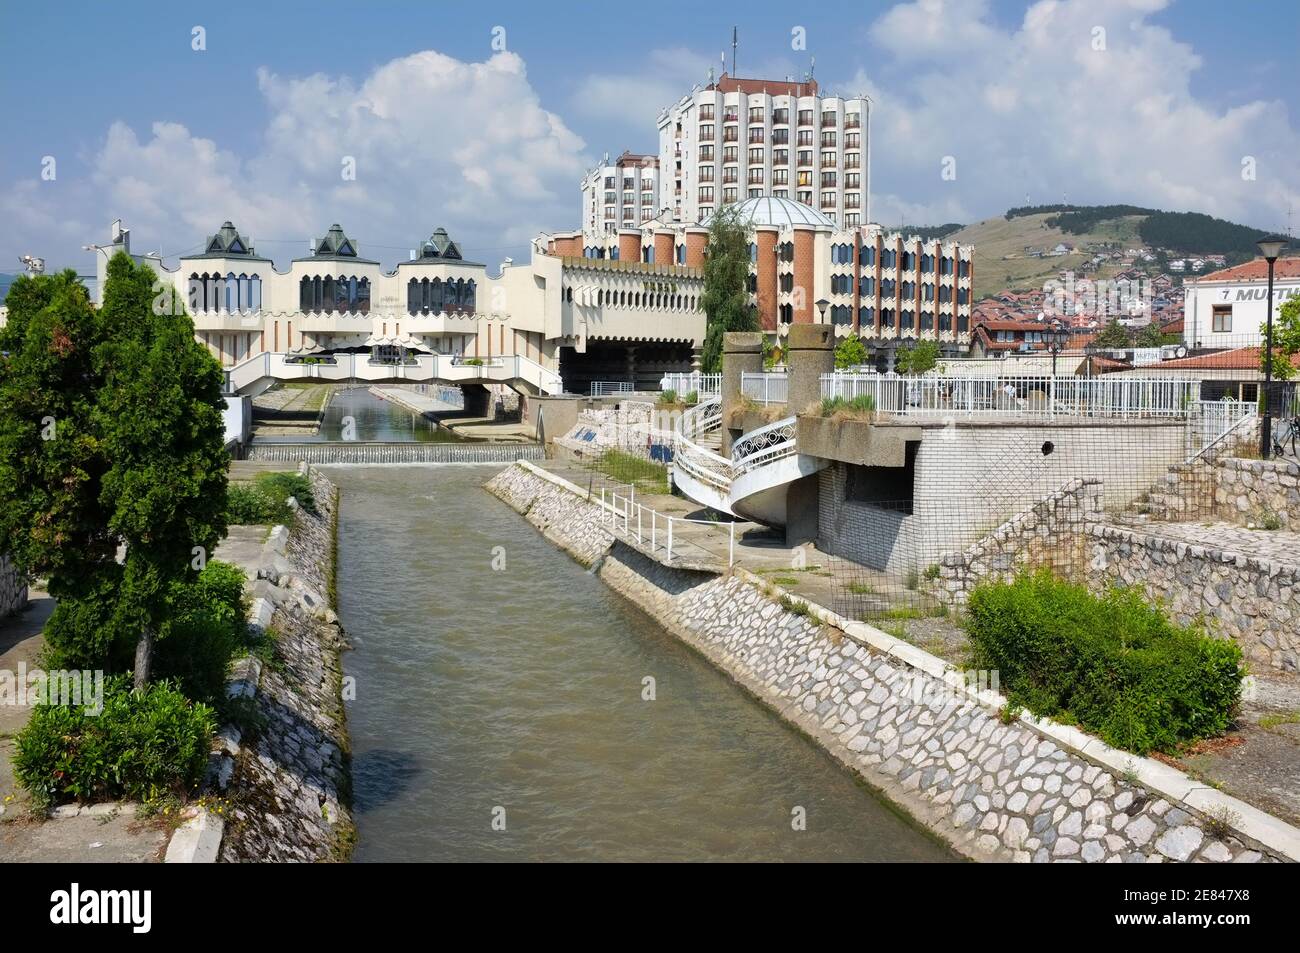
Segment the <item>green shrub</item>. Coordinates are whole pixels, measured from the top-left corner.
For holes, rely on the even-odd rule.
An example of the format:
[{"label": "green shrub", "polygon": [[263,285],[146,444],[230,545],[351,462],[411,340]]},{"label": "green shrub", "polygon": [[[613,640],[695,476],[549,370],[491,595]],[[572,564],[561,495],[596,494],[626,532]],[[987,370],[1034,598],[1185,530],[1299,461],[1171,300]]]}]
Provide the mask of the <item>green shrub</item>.
[{"label": "green shrub", "polygon": [[135,640],[129,629],[112,624],[115,605],[113,581],[106,581],[102,589],[93,590],[84,597],[66,596],[59,598],[43,630],[45,644],[40,662],[47,669],[78,669],[120,671],[130,667],[134,654]]},{"label": "green shrub", "polygon": [[671,388],[662,390],[659,403],[670,404],[675,404],[677,401],[677,392]]},{"label": "green shrub", "polygon": [[248,484],[230,483],[227,492],[227,522],[231,525],[248,525],[272,522],[275,511],[273,504],[256,488]]},{"label": "green shrub", "polygon": [[307,476],[293,472],[272,472],[258,475],[255,482],[258,488],[273,499],[283,501],[292,495],[303,510],[314,515],[318,512],[310,481]]},{"label": "green shrub", "polygon": [[169,682],[156,682],[139,692],[133,691],[128,676],[120,675],[105,680],[103,712],[93,716],[78,706],[39,704],[33,709],[29,722],[16,737],[15,775],[37,804],[47,805],[69,800],[93,801],[119,799],[152,800],[169,793],[184,795],[200,781],[206,766],[216,719],[211,707],[191,701]]},{"label": "green shrub", "polygon": [[1061,581],[1045,570],[1009,582],[982,585],[971,594],[966,623],[974,652],[973,667],[996,670],[1012,704],[1021,705],[1040,716],[1055,716],[1080,725],[1114,746],[1142,754],[1153,750],[1172,752],[1197,739],[1219,735],[1229,726],[1241,695],[1241,651],[1232,641],[1212,639],[1197,628],[1175,626],[1135,588],[1115,588],[1099,598],[1082,586]]},{"label": "green shrub", "polygon": [[699,401],[698,391],[694,390],[687,392],[683,398],[683,403],[690,406],[696,405]]},{"label": "green shrub", "polygon": [[314,514],[319,513],[309,479],[298,473],[260,473],[252,485],[233,483],[228,486],[227,522],[232,525],[288,523],[292,521],[292,512],[286,500],[293,496],[304,511]]},{"label": "green shrub", "polygon": [[157,678],[174,680],[188,697],[211,704],[223,701],[231,660],[247,646],[247,601],[244,595],[244,574],[238,567],[218,561],[211,561],[192,582],[174,584],[171,596],[173,615],[160,632],[156,645],[153,673]]}]

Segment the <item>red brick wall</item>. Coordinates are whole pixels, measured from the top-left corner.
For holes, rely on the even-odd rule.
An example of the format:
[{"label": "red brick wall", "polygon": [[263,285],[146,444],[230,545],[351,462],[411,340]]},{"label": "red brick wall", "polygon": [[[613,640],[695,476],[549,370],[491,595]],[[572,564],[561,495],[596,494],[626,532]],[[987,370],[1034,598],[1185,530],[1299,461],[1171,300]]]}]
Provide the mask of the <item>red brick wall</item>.
[{"label": "red brick wall", "polygon": [[654,235],[654,256],[656,264],[675,264],[674,250],[675,246],[675,236],[671,233],[663,233]]},{"label": "red brick wall", "polygon": [[757,305],[761,328],[770,331],[776,330],[778,325],[777,296],[777,263],[775,249],[777,242],[777,234],[775,230],[758,229],[756,233]]},{"label": "red brick wall", "polygon": [[686,267],[703,268],[708,234],[702,233],[687,233],[685,238],[686,250]]},{"label": "red brick wall", "polygon": [[618,238],[619,246],[619,260],[637,262],[641,260],[641,237],[639,233],[624,234],[620,233]]},{"label": "red brick wall", "polygon": [[796,294],[794,301],[793,324],[810,324],[815,322],[814,263],[814,233],[810,230],[796,229],[793,236],[794,251],[793,274],[795,292],[802,288],[802,294]]}]

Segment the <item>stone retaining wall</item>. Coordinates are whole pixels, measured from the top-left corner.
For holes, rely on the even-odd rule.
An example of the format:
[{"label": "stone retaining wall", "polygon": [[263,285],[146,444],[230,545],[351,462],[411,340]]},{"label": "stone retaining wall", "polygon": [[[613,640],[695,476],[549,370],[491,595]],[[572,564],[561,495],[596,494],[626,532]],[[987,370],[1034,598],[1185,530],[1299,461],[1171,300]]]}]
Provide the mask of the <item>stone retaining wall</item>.
[{"label": "stone retaining wall", "polygon": [[1199,461],[1172,467],[1150,494],[1149,511],[1154,518],[1164,520],[1218,519],[1242,525],[1267,525],[1273,529],[1300,531],[1300,464],[1284,461],[1221,457],[1212,461]]},{"label": "stone retaining wall", "polygon": [[1088,524],[1083,542],[1088,552],[1086,579],[1090,587],[1098,591],[1114,584],[1143,586],[1151,598],[1160,600],[1171,619],[1186,626],[1204,619],[1216,634],[1234,639],[1257,671],[1261,665],[1292,674],[1300,672],[1300,569],[1215,547],[1196,544],[1111,525]]},{"label": "stone retaining wall", "polygon": [[0,555],[0,618],[21,610],[28,604],[28,587],[27,580],[21,576],[6,556]]},{"label": "stone retaining wall", "polygon": [[1009,581],[1024,570],[1048,564],[1068,575],[1085,563],[1088,555],[1084,547],[1084,529],[1089,522],[1102,516],[1102,483],[1097,480],[1073,480],[1061,489],[1008,520],[983,539],[961,553],[947,555],[940,560],[937,596],[942,603],[951,606],[963,605],[976,585],[989,580]]},{"label": "stone retaining wall", "polygon": [[[1148,775],[1180,778],[1187,798],[1205,790],[1165,766],[1136,757],[1120,762],[1111,748],[1107,757],[1132,768],[1130,774],[1083,756],[1080,749],[1101,743],[1076,732],[1078,749],[1059,742],[1071,729],[1038,727],[1026,716],[1005,725],[997,713],[998,697],[969,691],[947,665],[878,631],[811,606],[804,612],[789,611],[774,600],[779,591],[748,575],[721,576],[666,567],[617,542],[591,535],[596,508],[553,477],[517,466],[490,481],[487,487],[567,549],[587,556],[596,550],[599,576],[820,744],[835,758],[906,809],[968,856],[982,860],[1124,862],[1269,860],[1284,857],[1214,823],[1189,805],[1142,783]],[[1220,798],[1254,817],[1261,813],[1212,791],[1201,803]],[[1300,833],[1281,824],[1297,844]],[[1228,828],[1239,827],[1224,811]]]},{"label": "stone retaining wall", "polygon": [[252,591],[256,624],[267,625],[276,633],[273,659],[266,665],[250,666],[245,694],[253,695],[260,725],[243,738],[223,732],[232,763],[222,787],[231,803],[219,857],[220,861],[319,861],[347,859],[356,832],[351,817],[350,747],[342,696],[342,652],[349,647],[329,600],[334,562],[338,489],[317,472],[310,473],[318,515],[297,510],[291,532],[271,534]]}]

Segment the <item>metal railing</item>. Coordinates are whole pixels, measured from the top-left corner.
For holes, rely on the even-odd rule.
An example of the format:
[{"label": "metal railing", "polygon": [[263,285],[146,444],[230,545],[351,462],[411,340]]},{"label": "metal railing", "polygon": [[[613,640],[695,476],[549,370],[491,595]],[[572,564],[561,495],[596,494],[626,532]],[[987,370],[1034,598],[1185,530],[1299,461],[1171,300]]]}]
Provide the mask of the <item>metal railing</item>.
[{"label": "metal railing", "polygon": [[1203,457],[1213,457],[1229,440],[1234,433],[1241,435],[1248,433],[1258,417],[1256,404],[1246,401],[1221,400],[1217,401],[1195,401],[1190,405],[1191,415],[1188,426],[1186,454],[1188,462]]},{"label": "metal railing", "polygon": [[631,393],[635,391],[635,384],[630,381],[591,381],[589,395],[593,397],[597,397],[617,393]]},{"label": "metal railing", "polygon": [[853,399],[869,396],[876,411],[913,415],[968,414],[1101,417],[1114,418],[1187,418],[1199,394],[1200,381],[1191,379],[1122,377],[1090,378],[1040,376],[956,377],[934,375],[904,376],[893,374],[834,373],[821,375],[822,397]]},{"label": "metal railing", "polygon": [[674,390],[680,396],[694,392],[700,397],[719,395],[721,387],[721,374],[707,374],[696,372],[688,373],[673,373],[665,374],[660,383],[661,390]]},{"label": "metal railing", "polygon": [[731,459],[735,473],[747,472],[795,452],[797,420],[792,416],[749,432],[733,444]]},{"label": "metal railing", "polygon": [[752,373],[744,372],[741,376],[741,390],[743,395],[756,403],[769,404],[785,404],[788,400],[788,389],[789,379],[787,374],[776,372]]},{"label": "metal railing", "polygon": [[[675,555],[682,556],[684,547],[697,550],[710,560],[717,557],[710,550],[690,540],[683,541],[679,530],[675,537],[674,524],[695,524],[718,527],[715,521],[668,516],[635,500],[634,486],[628,495],[606,490],[602,486],[599,501],[599,520],[601,525],[643,548],[648,547],[650,554],[657,555],[662,552],[665,563],[671,563]],[[728,521],[728,544],[727,567],[733,566],[735,558],[735,524]]]}]

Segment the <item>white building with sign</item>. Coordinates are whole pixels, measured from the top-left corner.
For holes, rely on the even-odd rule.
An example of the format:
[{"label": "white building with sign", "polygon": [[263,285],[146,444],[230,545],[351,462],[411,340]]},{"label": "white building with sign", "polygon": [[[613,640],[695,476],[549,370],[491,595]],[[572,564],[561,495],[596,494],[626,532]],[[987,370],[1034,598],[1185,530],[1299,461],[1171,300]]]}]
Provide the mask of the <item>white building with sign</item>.
[{"label": "white building with sign", "polygon": [[[1217,271],[1185,283],[1184,324],[1184,341],[1190,348],[1235,348],[1261,344],[1263,340],[1262,328],[1267,318],[1267,262],[1261,259]],[[1274,277],[1273,314],[1276,321],[1281,304],[1292,295],[1300,295],[1300,257],[1287,257],[1275,261]]]}]

